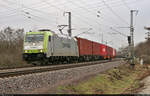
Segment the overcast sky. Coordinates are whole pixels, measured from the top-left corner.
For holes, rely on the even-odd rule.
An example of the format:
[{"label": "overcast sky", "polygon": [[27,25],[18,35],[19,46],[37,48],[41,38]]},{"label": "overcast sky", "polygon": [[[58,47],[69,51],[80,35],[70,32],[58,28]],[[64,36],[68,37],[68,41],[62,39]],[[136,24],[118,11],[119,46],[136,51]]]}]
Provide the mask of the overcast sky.
[{"label": "overcast sky", "polygon": [[[59,33],[57,25],[67,24],[67,13],[64,17],[63,13],[68,11],[72,12],[72,28],[73,28],[72,32],[73,36],[75,36],[81,33],[88,31],[88,32],[80,35],[78,36],[92,40],[98,42],[102,42],[102,38],[103,36],[103,41],[106,41],[102,43],[104,43],[108,42],[108,45],[113,46],[111,47],[117,48],[128,45],[127,41],[127,37],[126,37],[122,35],[121,34],[129,35],[130,31],[128,27],[130,26],[130,11],[131,9],[138,10],[138,14],[134,14],[135,39],[134,40],[136,45],[137,43],[145,41],[145,36],[146,30],[144,30],[144,26],[150,26],[150,10],[149,12],[150,6],[150,0],[0,0],[0,29],[2,29],[8,26],[10,26],[14,28],[25,28],[25,31],[41,29],[42,28],[47,28]],[[67,28],[64,31],[65,34],[67,34],[66,30]],[[117,33],[118,32],[122,32],[120,33],[122,34]],[[92,30],[88,29],[92,28]]]}]

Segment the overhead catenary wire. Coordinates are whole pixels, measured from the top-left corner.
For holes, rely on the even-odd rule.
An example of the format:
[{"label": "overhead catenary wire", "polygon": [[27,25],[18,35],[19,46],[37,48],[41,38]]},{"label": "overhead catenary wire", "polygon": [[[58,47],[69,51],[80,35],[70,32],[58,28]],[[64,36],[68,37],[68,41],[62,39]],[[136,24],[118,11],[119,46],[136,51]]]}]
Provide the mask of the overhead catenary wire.
[{"label": "overhead catenary wire", "polygon": [[[87,5],[87,6],[92,6],[93,5],[93,7],[89,7],[89,10],[91,10],[91,9],[96,9],[99,8],[100,10],[106,9],[108,7],[104,6],[105,4],[101,3],[99,4],[99,3],[98,4],[96,3],[94,4]],[[118,1],[113,3],[108,3],[111,4],[111,7],[120,7],[120,6],[124,6],[124,4],[122,2],[117,3]],[[129,4],[132,3],[132,4],[137,3],[136,0],[133,1],[133,0],[125,4]],[[80,9],[78,8],[76,9],[75,7],[75,10]],[[82,6],[82,7],[86,7],[86,6]],[[118,5],[117,4],[118,4]],[[117,5],[117,6],[116,6]]]},{"label": "overhead catenary wire", "polygon": [[110,29],[116,32],[125,37],[129,36],[127,35],[122,33],[111,27]]},{"label": "overhead catenary wire", "polygon": [[[104,21],[111,23],[112,23],[114,26],[114,22],[111,22],[107,19],[105,19],[106,16],[103,17],[102,15],[105,15],[103,13],[101,14],[98,14],[99,15],[100,15],[100,19],[104,19]],[[92,13],[90,14],[95,14],[93,13],[91,12],[96,12],[96,16],[97,15],[97,11],[97,10],[89,8],[89,10],[88,11]],[[82,0],[79,1],[83,4],[84,4],[87,3]],[[120,24],[116,24],[115,22],[115,25],[119,25]],[[89,11],[90,10],[92,11]]]},{"label": "overhead catenary wire", "polygon": [[[81,7],[80,8],[84,9],[86,8]],[[75,4],[75,3],[71,2],[71,3]],[[90,11],[88,10],[87,10],[85,11]],[[106,18],[105,20],[107,20]],[[81,3],[81,0],[80,1]],[[83,4],[84,4],[84,3],[83,2]],[[78,4],[76,4],[76,5],[77,5]],[[113,23],[114,23],[114,22],[113,21]]]},{"label": "overhead catenary wire", "polygon": [[[83,7],[82,9],[84,9]],[[88,10],[90,12],[92,11],[90,11]],[[73,2],[73,4],[74,4],[74,3]],[[53,6],[54,6],[54,5],[53,4]],[[85,17],[85,16],[84,15],[84,17]],[[87,17],[87,19],[88,19],[88,18]],[[106,19],[105,18],[105,20],[106,20]],[[87,10],[86,10],[86,11],[87,11]]]},{"label": "overhead catenary wire", "polygon": [[[35,16],[34,17],[42,19],[45,19],[45,18],[41,18],[41,17],[35,15],[29,14],[27,15],[32,15],[32,17]],[[17,14],[14,15],[14,12],[12,16],[12,14],[7,17],[11,17],[14,16],[12,17],[17,16],[19,15]],[[46,20],[46,22],[48,21],[55,22],[47,19]],[[22,9],[21,11],[23,12]],[[50,22],[49,24],[51,25]],[[16,10],[18,10],[17,8]],[[12,2],[11,1],[11,3],[12,3]],[[27,8],[27,7],[26,6],[26,8]],[[30,9],[30,8],[29,7],[29,9]],[[32,8],[32,10],[33,10],[33,9]],[[37,10],[36,9],[36,11],[37,11]],[[20,12],[20,11],[19,10],[19,12]],[[17,13],[17,12],[16,11],[16,13]],[[6,19],[6,16],[5,17]],[[43,21],[42,20],[42,22],[43,22]]]},{"label": "overhead catenary wire", "polygon": [[106,4],[105,0],[103,0],[103,4],[104,2],[105,6],[107,6],[107,7],[114,15],[118,17],[118,19],[119,19],[125,23],[125,24],[129,25],[129,23],[123,19],[121,19],[123,18],[119,16],[108,4]]},{"label": "overhead catenary wire", "polygon": [[[55,8],[61,11],[65,11],[64,10],[50,3],[45,0],[41,0],[43,1],[50,6]],[[73,18],[77,18],[86,24],[87,24],[89,23],[90,22],[84,19],[81,19],[80,16],[79,18],[77,14],[73,14],[75,15],[71,17]],[[88,25],[91,26],[93,25]]]},{"label": "overhead catenary wire", "polygon": [[[92,15],[96,16],[97,14],[95,10],[95,13],[92,11],[84,7],[80,6],[72,1],[70,0],[69,1],[70,3],[77,6],[78,7],[84,10]],[[101,24],[98,22],[97,21],[97,20],[93,20],[97,22],[97,24]],[[84,4],[84,2],[80,0],[80,2]]]},{"label": "overhead catenary wire", "polygon": [[131,9],[128,4],[127,4],[125,0],[121,0],[128,10],[132,10]]},{"label": "overhead catenary wire", "polygon": [[54,6],[54,5],[53,4],[53,6]]},{"label": "overhead catenary wire", "polygon": [[[96,19],[95,17],[93,21],[93,17],[94,17],[94,15],[92,15],[93,13],[96,14],[96,11],[95,11],[96,9],[91,9],[91,7],[87,7],[88,5],[86,5],[83,2],[82,7],[84,7],[84,10],[86,10],[86,11],[83,11],[83,12],[86,12],[85,14],[83,13],[82,14],[79,14],[79,12],[75,12],[75,14],[76,16],[73,16],[74,19],[76,18],[76,20],[78,19],[79,21],[84,22],[84,24],[90,26],[92,25],[93,27],[95,27],[95,25],[94,25],[95,23],[94,22],[99,19]],[[42,21],[43,18],[41,18],[41,15],[37,15],[37,14],[32,14],[32,12],[35,12],[35,10],[34,10],[31,12],[30,9],[32,10],[33,9],[32,6],[28,8],[26,8],[27,7],[26,5],[25,6],[23,5],[23,9],[25,9],[24,11],[30,12],[32,15],[35,15],[35,17],[33,16],[34,17],[34,19],[38,19],[40,21],[40,19],[41,19],[41,22],[44,22]],[[107,20],[107,16],[106,17],[104,15],[105,19],[103,17],[102,15],[100,19],[103,18],[104,20],[102,21],[107,22],[105,25],[112,26],[113,23],[114,23],[115,26],[116,22],[109,22],[112,23],[111,25],[108,25],[108,22],[106,21]],[[37,8],[39,10],[40,8],[45,8],[46,9],[49,6],[50,7],[49,5],[43,2],[41,2],[41,5],[43,5],[42,7],[39,8]],[[48,12],[43,12],[41,9],[39,12],[36,12],[40,14],[47,14],[49,11]],[[73,9],[70,8],[71,10],[75,10],[78,11],[83,8],[79,8],[79,7],[77,8],[78,10],[76,10],[76,8]],[[87,15],[86,14],[90,14],[90,16],[92,15],[93,17],[90,17]],[[108,9],[106,6],[104,6],[104,4],[102,5],[102,7],[106,7],[105,9],[107,8]],[[58,4],[58,6],[56,5],[55,6],[57,6],[58,8],[61,8],[59,7],[60,4]],[[89,11],[93,11],[93,12],[87,12],[87,8]],[[62,12],[63,9],[58,11],[58,12]],[[77,1],[79,4],[81,1]],[[99,24],[102,25],[102,23]],[[99,25],[96,25],[96,27]],[[52,3],[53,6],[54,4]],[[35,7],[36,10],[36,8],[37,6]],[[45,22],[46,20],[44,19]],[[9,0],[7,0],[8,2]],[[95,0],[96,2],[97,0]],[[47,7],[46,5],[48,5]],[[41,13],[40,11],[42,11]],[[37,18],[36,16],[38,16]],[[51,1],[54,1],[54,0]],[[54,3],[57,4],[57,3]],[[49,19],[46,19],[49,20]],[[62,5],[63,6],[63,4]],[[69,8],[67,7],[67,8]],[[29,9],[29,8],[31,8]],[[85,17],[87,17],[85,18]],[[48,2],[48,1],[47,2]],[[115,1],[114,1],[115,2]],[[63,2],[62,2],[63,3]],[[110,2],[111,3],[111,2]],[[68,3],[67,3],[68,4]],[[119,3],[118,3],[119,4]],[[39,5],[40,5],[40,4]],[[94,4],[93,5],[94,5]],[[89,8],[89,9],[88,8]],[[17,12],[17,11],[16,11]],[[73,12],[74,13],[74,12]],[[95,12],[95,13],[94,12]],[[50,15],[50,14],[49,14]],[[83,15],[84,14],[84,15]],[[39,18],[40,17],[40,18]],[[91,19],[92,18],[92,19]],[[109,20],[108,20],[109,21]],[[98,21],[99,22],[99,21]],[[80,25],[80,24],[79,24]]]},{"label": "overhead catenary wire", "polygon": [[112,38],[111,42],[112,40],[116,43],[113,43],[119,46],[119,44],[115,42],[125,43],[124,44],[128,45],[128,43],[124,41],[127,41],[125,40],[124,39],[120,37],[120,38],[116,35],[111,34],[108,32],[107,31],[108,35],[113,36],[113,40]]},{"label": "overhead catenary wire", "polygon": [[[32,9],[35,7],[31,6],[33,7],[28,7],[23,4],[20,5],[24,8],[20,11],[24,10],[29,9],[27,10],[35,11],[41,13],[47,14],[48,15],[53,16],[53,14],[48,12],[41,11],[37,9]],[[4,0],[3,1],[9,4],[12,3],[10,4],[15,4],[15,5],[17,4],[11,1],[7,1],[7,2]],[[13,10],[17,12],[21,10],[18,8]],[[6,6],[8,7],[12,9],[12,7]]]},{"label": "overhead catenary wire", "polygon": [[[40,20],[42,19],[42,23],[43,21],[48,23],[48,21],[52,21],[45,18],[43,18],[32,14],[28,14],[28,16],[25,17],[32,17],[32,20],[33,18],[38,18]],[[0,22],[8,20],[7,18],[11,17],[12,18],[12,17],[18,17],[18,16],[21,16],[20,14],[17,14],[17,13],[11,15],[13,15],[5,16],[6,17],[0,18],[1,19],[2,19]],[[49,25],[53,25],[50,22]],[[31,18],[30,18],[31,19]],[[45,20],[45,21],[44,20]],[[54,21],[53,21],[54,22]]]}]

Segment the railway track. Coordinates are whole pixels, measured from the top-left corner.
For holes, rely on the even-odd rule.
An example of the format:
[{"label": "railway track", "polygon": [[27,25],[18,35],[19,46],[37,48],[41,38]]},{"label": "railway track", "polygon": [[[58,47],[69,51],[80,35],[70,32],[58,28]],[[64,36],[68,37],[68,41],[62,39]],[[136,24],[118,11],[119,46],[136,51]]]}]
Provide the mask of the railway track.
[{"label": "railway track", "polygon": [[0,70],[8,70],[13,69],[24,68],[35,67],[34,65],[25,65],[25,66],[13,67],[0,67]]},{"label": "railway track", "polygon": [[[59,70],[72,68],[79,67],[87,66],[99,64],[110,62],[109,60],[103,60],[101,61],[87,62],[81,63],[69,64],[59,65],[51,66],[37,67],[25,68],[21,68],[8,70],[4,71],[6,70],[1,70],[0,73],[0,78],[6,78],[11,77],[24,75],[36,73],[40,73],[44,72],[51,71]],[[112,62],[120,60],[121,59],[115,59],[113,60],[112,61]]]}]

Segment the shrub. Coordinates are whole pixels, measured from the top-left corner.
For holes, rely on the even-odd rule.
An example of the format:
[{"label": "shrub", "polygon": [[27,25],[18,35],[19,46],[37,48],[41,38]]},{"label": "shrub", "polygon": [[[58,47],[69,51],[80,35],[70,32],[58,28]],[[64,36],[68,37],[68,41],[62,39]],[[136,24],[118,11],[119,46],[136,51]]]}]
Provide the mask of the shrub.
[{"label": "shrub", "polygon": [[0,67],[14,67],[21,66],[25,64],[26,64],[22,59],[23,43],[23,39],[24,29],[19,29],[15,30],[9,27],[5,28],[5,29],[0,31],[1,32],[0,35]]}]

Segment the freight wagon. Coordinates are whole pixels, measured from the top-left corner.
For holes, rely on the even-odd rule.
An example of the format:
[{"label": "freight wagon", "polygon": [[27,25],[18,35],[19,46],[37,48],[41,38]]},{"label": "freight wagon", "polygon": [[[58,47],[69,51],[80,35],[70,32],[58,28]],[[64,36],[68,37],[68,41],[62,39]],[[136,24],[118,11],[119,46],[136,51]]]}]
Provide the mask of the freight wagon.
[{"label": "freight wagon", "polygon": [[100,59],[100,49],[99,51],[100,47],[100,44],[89,40],[77,37],[76,38],[78,42],[78,47],[80,59],[83,61],[89,61],[96,60]]},{"label": "freight wagon", "polygon": [[100,53],[101,59],[107,59],[107,54],[108,54],[107,50],[107,46],[103,44],[100,44],[100,48],[98,49],[100,49]]}]

